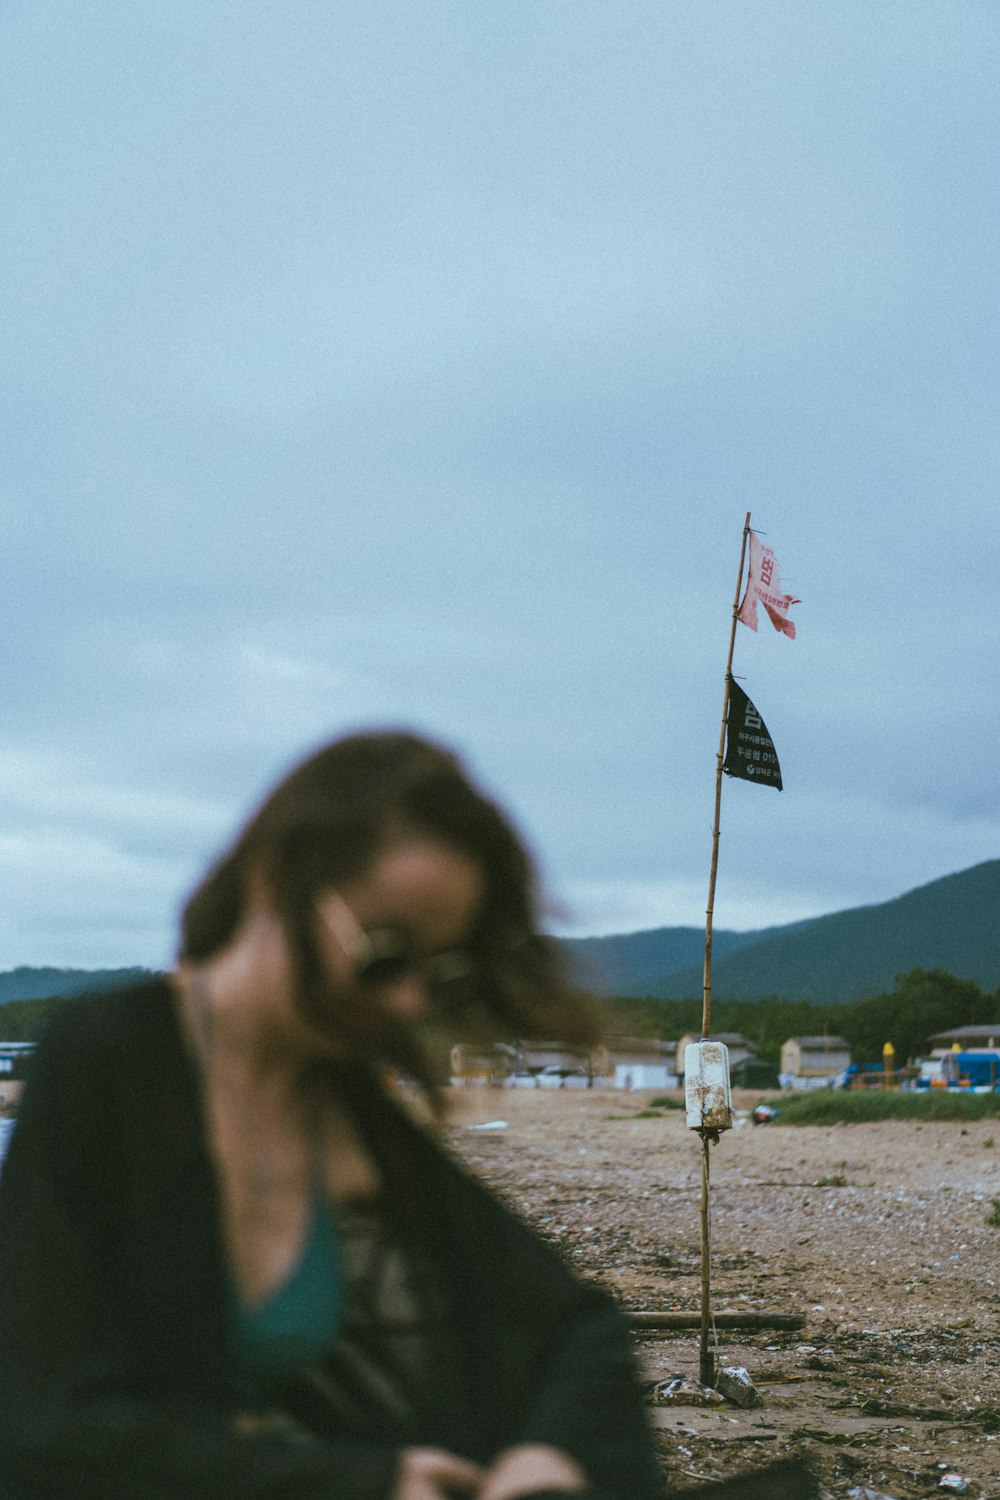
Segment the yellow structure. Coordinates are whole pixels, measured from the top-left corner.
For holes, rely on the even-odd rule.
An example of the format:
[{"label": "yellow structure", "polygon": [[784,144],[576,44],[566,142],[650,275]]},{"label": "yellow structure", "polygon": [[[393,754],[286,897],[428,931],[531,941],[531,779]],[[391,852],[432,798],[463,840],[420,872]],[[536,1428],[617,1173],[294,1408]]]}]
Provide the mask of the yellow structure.
[{"label": "yellow structure", "polygon": [[883,1089],[893,1089],[898,1087],[898,1077],[895,1064],[895,1054],[894,1047],[890,1042],[886,1042],[883,1047]]}]

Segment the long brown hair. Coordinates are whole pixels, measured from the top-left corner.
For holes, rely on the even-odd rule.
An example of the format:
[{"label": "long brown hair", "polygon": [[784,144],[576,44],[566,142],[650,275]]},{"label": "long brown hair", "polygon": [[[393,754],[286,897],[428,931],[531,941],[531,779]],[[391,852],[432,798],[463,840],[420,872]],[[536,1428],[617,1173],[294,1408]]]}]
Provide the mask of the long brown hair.
[{"label": "long brown hair", "polygon": [[[597,1029],[590,1003],[569,985],[557,946],[539,931],[535,875],[528,853],[505,814],[474,785],[454,753],[409,732],[382,731],[351,735],[326,745],[292,770],[271,792],[189,898],[182,912],[180,958],[195,965],[212,957],[233,938],[246,909],[249,871],[257,867],[265,874],[283,924],[292,957],[297,1002],[305,1016],[330,1024],[329,989],[313,937],[313,903],[319,891],[362,873],[402,828],[428,834],[471,858],[483,874],[486,892],[468,945],[475,981],[462,992],[460,1029],[467,1034],[557,1038],[582,1045],[596,1041]],[[384,1060],[406,1072],[434,1094],[433,1065],[410,1027],[391,1031]]]}]

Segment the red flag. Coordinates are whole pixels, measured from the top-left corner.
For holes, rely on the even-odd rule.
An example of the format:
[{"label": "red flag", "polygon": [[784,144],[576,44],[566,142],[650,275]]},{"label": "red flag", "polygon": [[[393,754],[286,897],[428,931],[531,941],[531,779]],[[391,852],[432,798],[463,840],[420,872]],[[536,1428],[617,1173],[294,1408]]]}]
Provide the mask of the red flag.
[{"label": "red flag", "polygon": [[750,559],[747,585],[739,611],[739,619],[752,630],[757,631],[757,601],[761,602],[774,627],[794,640],[796,632],[795,625],[787,616],[790,605],[801,602],[791,594],[782,594],[777,560],[772,549],[760,541],[756,533],[750,529]]}]

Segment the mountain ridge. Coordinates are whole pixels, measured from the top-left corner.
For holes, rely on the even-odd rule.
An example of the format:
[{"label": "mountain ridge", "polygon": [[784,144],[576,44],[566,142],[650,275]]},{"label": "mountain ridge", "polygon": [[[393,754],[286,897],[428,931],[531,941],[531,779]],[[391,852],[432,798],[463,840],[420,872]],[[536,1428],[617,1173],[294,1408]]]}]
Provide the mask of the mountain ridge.
[{"label": "mountain ridge", "polygon": [[6,1002],[60,997],[65,998],[93,990],[125,986],[149,975],[153,971],[139,966],[93,970],[47,966],[36,967],[23,965],[0,973],[0,1006]]},{"label": "mountain ridge", "polygon": [[[855,1000],[890,991],[897,974],[914,968],[941,969],[991,990],[1000,986],[1000,948],[994,935],[1000,930],[1000,858],[931,881],[886,901],[743,934],[717,929],[713,934],[712,992],[718,1000],[751,1001],[768,997],[826,1003]],[[596,991],[684,1000],[701,994],[704,931],[694,927],[650,929],[640,933],[562,940],[577,977]],[[657,936],[662,937],[663,962],[657,974]],[[678,964],[674,958],[681,950],[688,955]]]},{"label": "mountain ridge", "polygon": [[[712,997],[721,1001],[752,1001],[770,997],[823,1004],[861,999],[891,991],[897,974],[916,968],[942,970],[991,991],[1000,987],[1000,858],[934,880],[888,900],[776,926],[742,932],[716,928],[713,934]],[[595,937],[557,939],[578,981],[597,993],[669,999],[689,999],[701,996],[704,935],[702,927],[662,927]],[[0,1003],[78,994],[88,990],[130,984],[154,971],[138,966],[96,970],[22,966],[0,974]]]}]

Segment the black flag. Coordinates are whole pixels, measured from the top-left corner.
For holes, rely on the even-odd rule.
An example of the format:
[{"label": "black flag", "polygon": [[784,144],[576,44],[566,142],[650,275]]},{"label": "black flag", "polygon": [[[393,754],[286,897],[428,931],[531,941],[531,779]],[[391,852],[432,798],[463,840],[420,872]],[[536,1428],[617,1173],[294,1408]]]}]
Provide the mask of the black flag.
[{"label": "black flag", "polygon": [[731,776],[783,789],[779,764],[775,748],[768,731],[758,711],[734,678],[730,677],[726,751],[723,770]]}]

